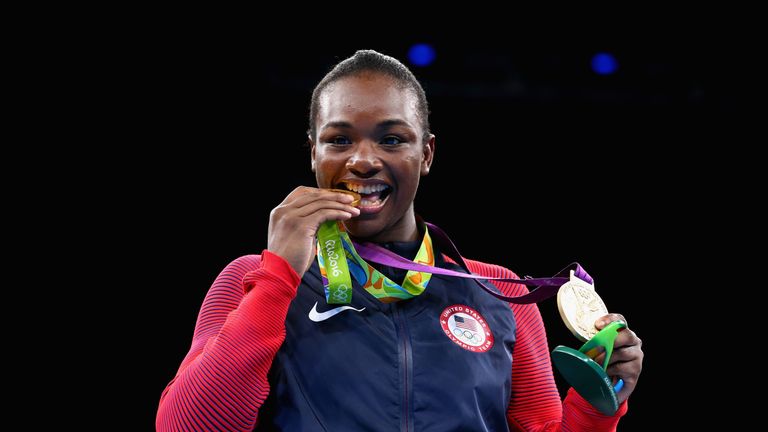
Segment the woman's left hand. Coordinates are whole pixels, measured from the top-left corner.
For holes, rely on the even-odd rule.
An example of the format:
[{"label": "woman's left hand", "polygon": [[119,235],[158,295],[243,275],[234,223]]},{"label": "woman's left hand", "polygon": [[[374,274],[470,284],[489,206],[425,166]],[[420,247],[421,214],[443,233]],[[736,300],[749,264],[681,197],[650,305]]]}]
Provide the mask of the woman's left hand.
[{"label": "woman's left hand", "polygon": [[[612,354],[606,371],[609,376],[623,379],[624,385],[617,395],[619,403],[625,401],[634,390],[641,372],[644,354],[641,347],[643,342],[632,330],[627,327],[619,331],[614,343],[614,349]],[[595,326],[599,331],[607,325],[614,321],[622,321],[627,323],[627,320],[620,314],[611,313],[600,318],[595,322]],[[603,353],[595,359],[601,365],[604,358]]]}]

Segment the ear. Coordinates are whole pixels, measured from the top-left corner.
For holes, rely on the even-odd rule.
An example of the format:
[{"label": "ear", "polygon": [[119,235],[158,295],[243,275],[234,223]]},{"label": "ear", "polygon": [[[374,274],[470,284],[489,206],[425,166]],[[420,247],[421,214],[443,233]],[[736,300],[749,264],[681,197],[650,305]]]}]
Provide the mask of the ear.
[{"label": "ear", "polygon": [[432,164],[434,155],[435,147],[435,138],[436,138],[434,134],[430,134],[428,141],[423,145],[423,149],[421,167],[420,172],[421,176],[425,176],[429,174],[430,168]]},{"label": "ear", "polygon": [[308,138],[307,144],[310,146],[311,150],[311,170],[314,174],[316,171],[316,146],[314,142],[311,137],[311,136],[308,135],[307,140]]}]

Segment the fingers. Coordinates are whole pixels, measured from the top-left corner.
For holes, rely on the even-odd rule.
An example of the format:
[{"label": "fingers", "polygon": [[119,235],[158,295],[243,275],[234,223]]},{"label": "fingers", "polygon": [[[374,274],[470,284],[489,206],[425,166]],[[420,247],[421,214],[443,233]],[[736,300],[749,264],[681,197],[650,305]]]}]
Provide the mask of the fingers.
[{"label": "fingers", "polygon": [[301,186],[295,189],[288,195],[280,205],[273,209],[271,217],[278,220],[286,218],[290,219],[297,218],[302,218],[311,215],[321,209],[327,208],[344,211],[354,217],[360,214],[359,209],[350,205],[355,198],[347,194],[320,189]]},{"label": "fingers", "polygon": [[318,226],[323,223],[327,221],[334,220],[347,220],[359,214],[359,210],[353,209],[357,211],[357,214],[353,214],[349,212],[344,210],[330,209],[321,209],[305,217],[304,219],[310,222],[312,226]]},{"label": "fingers", "polygon": [[[614,342],[614,348],[606,370],[608,375],[617,379],[620,378],[624,381],[624,387],[618,392],[617,396],[620,403],[627,399],[634,390],[641,372],[644,355],[642,348],[642,341],[630,328],[623,328],[619,330]],[[610,313],[596,320],[595,325],[598,329],[602,329],[613,321],[620,321],[627,322],[623,315],[614,313]],[[601,366],[606,356],[603,352],[594,359]]]},{"label": "fingers", "polygon": [[612,322],[617,321],[622,321],[628,324],[626,320],[623,315],[615,313],[610,313],[597,319],[594,324],[597,329],[600,330]]},{"label": "fingers", "polygon": [[357,216],[361,213],[359,209],[348,204],[326,199],[320,199],[322,200],[313,201],[301,207],[294,210],[297,217],[306,217],[314,214],[322,209],[340,210],[349,213],[352,217]]},{"label": "fingers", "polygon": [[616,349],[614,349],[607,369],[609,373],[612,367],[621,365],[623,364],[637,362],[641,364],[644,355],[640,346],[635,345]]},{"label": "fingers", "polygon": [[614,348],[619,348],[629,346],[636,346],[640,347],[642,343],[641,339],[635,334],[635,332],[628,328],[624,328],[619,330],[618,334],[614,342]]},{"label": "fingers", "polygon": [[[642,342],[640,338],[636,336],[634,332],[628,329],[624,329],[623,331],[620,331],[614,343],[614,347],[613,352],[609,361],[609,366],[615,363],[633,361],[638,358],[642,361]],[[603,353],[594,358],[598,363],[602,364],[605,354]]]},{"label": "fingers", "polygon": [[627,399],[634,389],[638,381],[642,368],[642,363],[644,355],[638,344],[633,346],[627,347],[615,350],[612,356],[611,363],[606,369],[606,373],[611,377],[620,378],[624,381],[624,386],[617,396],[620,403]]},{"label": "fingers", "polygon": [[312,202],[323,199],[328,200],[334,200],[339,202],[348,204],[353,202],[355,198],[348,194],[333,191],[325,189],[312,188],[304,186],[300,186],[292,191],[280,205],[289,205],[298,208],[302,207]]},{"label": "fingers", "polygon": [[618,392],[617,396],[620,404],[627,399],[636,386],[639,379],[640,370],[635,366],[639,366],[639,364],[631,363],[621,363],[607,369],[608,375],[615,378],[616,380],[621,379],[624,381],[624,387]]},{"label": "fingers", "polygon": [[[640,357],[642,358],[642,353],[641,349],[642,343],[641,339],[631,330],[627,328],[619,330],[618,334],[614,342],[614,347],[613,352],[609,361],[609,365],[619,362],[626,361],[630,361],[634,360],[635,350],[640,353]],[[604,360],[605,354],[601,353],[593,359],[601,365]]]}]

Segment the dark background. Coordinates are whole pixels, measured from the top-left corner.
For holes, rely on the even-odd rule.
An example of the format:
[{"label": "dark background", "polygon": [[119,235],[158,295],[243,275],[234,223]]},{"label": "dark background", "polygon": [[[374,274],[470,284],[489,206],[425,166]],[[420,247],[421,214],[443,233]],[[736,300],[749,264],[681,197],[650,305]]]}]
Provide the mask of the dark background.
[{"label": "dark background", "polygon": [[[109,240],[119,245],[112,264],[121,269],[122,303],[131,311],[127,356],[133,364],[125,385],[138,388],[131,416],[138,428],[151,429],[160,394],[189,348],[198,310],[212,281],[228,262],[243,254],[258,253],[265,247],[269,212],[296,186],[315,184],[304,146],[311,89],[334,64],[360,49],[373,48],[407,63],[406,51],[413,42],[431,42],[438,53],[434,65],[412,69],[425,88],[430,103],[432,132],[437,136],[435,162],[416,199],[417,213],[446,230],[465,256],[503,265],[525,275],[548,276],[577,260],[596,278],[596,287],[610,310],[624,314],[645,345],[644,371],[619,430],[645,430],[658,424],[658,412],[673,412],[683,397],[672,386],[680,377],[679,366],[668,357],[675,344],[669,326],[685,315],[675,277],[698,271],[694,261],[702,241],[694,222],[712,183],[707,161],[712,155],[700,143],[721,133],[722,120],[732,114],[735,103],[725,76],[731,63],[729,45],[692,35],[636,38],[559,38],[555,44],[536,37],[514,39],[400,34],[383,42],[348,41],[342,44],[291,43],[271,44],[269,34],[250,39],[223,31],[208,33],[163,32],[136,39],[128,36],[112,44],[108,63],[102,64],[106,99],[115,100],[97,117],[105,139],[119,151],[103,153],[103,163],[94,168],[95,177],[109,179],[111,189],[99,211],[126,221]],[[563,325],[553,298],[540,304],[552,347],[561,344],[577,348],[580,344]],[[601,77],[590,70],[590,58],[598,51],[612,52],[620,66],[615,74]]]}]

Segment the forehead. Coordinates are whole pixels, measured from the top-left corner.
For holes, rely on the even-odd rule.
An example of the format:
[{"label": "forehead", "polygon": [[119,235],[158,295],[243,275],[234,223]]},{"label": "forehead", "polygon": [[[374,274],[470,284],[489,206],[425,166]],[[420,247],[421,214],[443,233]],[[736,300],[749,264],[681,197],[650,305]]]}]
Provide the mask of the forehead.
[{"label": "forehead", "polygon": [[416,128],[418,124],[416,97],[407,88],[399,86],[389,77],[378,75],[365,75],[359,76],[346,77],[331,84],[324,90],[319,99],[318,122],[320,126],[328,121],[347,121],[364,120],[364,117],[387,118],[385,119],[399,118],[409,122]]}]

